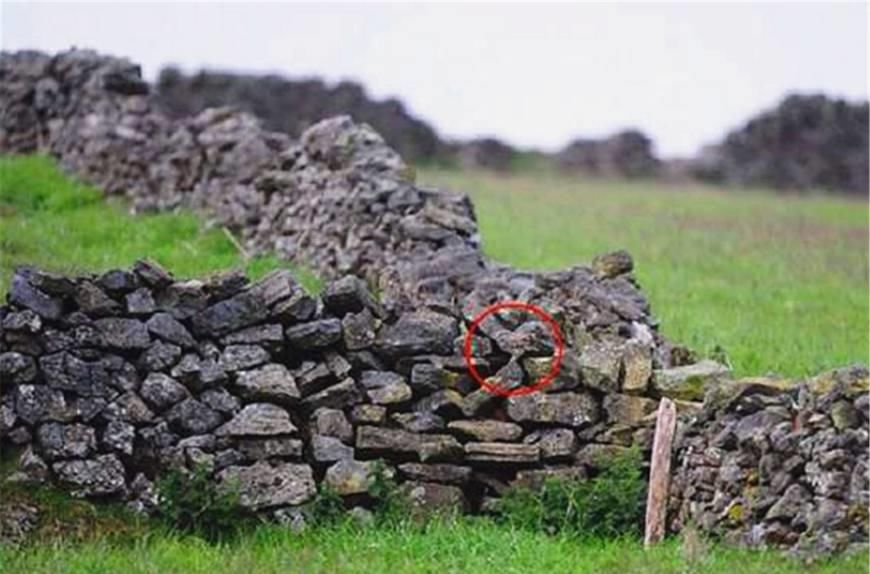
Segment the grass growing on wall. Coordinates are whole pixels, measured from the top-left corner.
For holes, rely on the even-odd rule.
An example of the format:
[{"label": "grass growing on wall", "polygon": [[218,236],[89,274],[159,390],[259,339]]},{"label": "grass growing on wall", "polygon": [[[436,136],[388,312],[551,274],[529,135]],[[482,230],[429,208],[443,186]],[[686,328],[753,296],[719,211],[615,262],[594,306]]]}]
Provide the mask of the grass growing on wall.
[{"label": "grass growing on wall", "polygon": [[[106,203],[98,190],[74,182],[59,172],[52,161],[43,157],[0,158],[0,291],[5,292],[16,265],[28,264],[55,271],[72,273],[100,271],[115,267],[127,267],[140,258],[149,257],[164,265],[180,277],[195,277],[219,270],[242,267],[254,278],[274,268],[288,265],[274,257],[256,257],[246,261],[222,229],[207,229],[195,215],[185,212],[131,216],[120,201]],[[314,275],[296,268],[297,276],[309,290],[317,290],[320,286]]]},{"label": "grass growing on wall", "polygon": [[868,202],[834,196],[789,196],[768,191],[720,190],[698,186],[677,187],[654,183],[571,178],[544,171],[501,176],[488,173],[428,169],[417,174],[420,181],[469,193],[474,201],[485,250],[494,259],[529,269],[556,269],[588,262],[599,253],[626,247],[634,257],[637,277],[666,336],[706,354],[721,346],[740,375],[760,375],[770,371],[796,377],[855,362],[868,362],[868,319],[870,312],[868,281]]}]

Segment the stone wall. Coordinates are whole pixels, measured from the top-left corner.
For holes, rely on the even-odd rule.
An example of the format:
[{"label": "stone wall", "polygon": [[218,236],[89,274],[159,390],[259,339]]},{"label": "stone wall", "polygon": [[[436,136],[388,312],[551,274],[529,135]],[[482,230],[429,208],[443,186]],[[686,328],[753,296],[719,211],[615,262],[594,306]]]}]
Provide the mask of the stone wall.
[{"label": "stone wall", "polygon": [[866,547],[868,536],[868,508],[870,504],[870,462],[868,416],[870,383],[866,366],[840,369],[799,383],[766,378],[734,381],[709,393],[704,409],[696,417],[686,419],[675,454],[677,465],[671,489],[671,530],[678,531],[688,521],[733,543],[758,547],[786,547],[799,554],[810,555]]},{"label": "stone wall", "polygon": [[660,172],[661,162],[654,154],[652,140],[645,134],[637,130],[627,130],[602,139],[575,139],[555,156],[557,166],[565,172],[579,172],[600,176],[637,178],[656,176]]},{"label": "stone wall", "polygon": [[187,76],[176,68],[169,67],[162,70],[156,83],[155,89],[160,107],[176,119],[194,116],[208,108],[229,106],[243,110],[260,118],[268,129],[297,138],[308,128],[322,120],[339,115],[350,115],[358,121],[370,125],[382,135],[389,145],[411,161],[436,161],[445,157],[447,148],[433,128],[425,122],[409,113],[401,102],[395,99],[373,100],[360,84],[347,80],[330,86],[318,79],[292,79],[274,75],[250,75],[212,71],[201,71]]},{"label": "stone wall", "polygon": [[805,190],[838,190],[866,197],[870,188],[870,137],[868,133],[870,110],[867,102],[851,102],[819,95],[796,94],[787,97],[774,108],[758,115],[739,128],[732,131],[719,143],[704,150],[690,167],[692,173],[699,178],[715,182],[752,186]]},{"label": "stone wall", "polygon": [[[599,457],[634,444],[648,449],[655,391],[646,385],[654,374],[649,354],[631,365],[566,363],[554,383],[537,393],[507,398],[483,390],[470,377],[460,351],[467,322],[441,310],[426,307],[391,317],[357,277],[349,276],[329,283],[320,299],[308,296],[286,271],[277,271],[252,284],[239,274],[227,273],[200,280],[178,281],[154,263],[142,260],[129,270],[113,270],[98,276],[69,278],[21,267],[15,275],[0,318],[0,442],[24,448],[15,480],[59,483],[80,496],[120,498],[145,511],[154,505],[154,480],[168,469],[206,463],[218,481],[238,481],[243,503],[255,510],[286,517],[314,498],[317,484],[325,482],[353,504],[365,504],[374,459],[382,459],[418,506],[477,511],[512,484],[534,484],[549,476],[585,477],[602,461]],[[531,384],[553,355],[553,341],[537,319],[504,313],[484,323],[475,338],[473,361],[482,375],[508,389]]]}]

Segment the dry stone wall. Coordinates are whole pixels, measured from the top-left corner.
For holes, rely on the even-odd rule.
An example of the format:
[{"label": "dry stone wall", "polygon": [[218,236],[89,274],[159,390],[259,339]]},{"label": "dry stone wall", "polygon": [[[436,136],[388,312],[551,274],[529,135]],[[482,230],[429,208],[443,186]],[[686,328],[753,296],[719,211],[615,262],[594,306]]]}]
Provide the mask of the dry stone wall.
[{"label": "dry stone wall", "polygon": [[786,547],[803,556],[866,547],[868,532],[868,508],[870,504],[870,463],[868,416],[870,383],[866,366],[840,369],[799,383],[763,378],[732,381],[709,392],[704,409],[692,419],[686,419],[675,454],[677,464],[671,489],[671,529],[678,532],[688,521],[733,543],[758,547]]},{"label": "dry stone wall", "polygon": [[[236,273],[180,282],[152,262],[95,276],[68,278],[25,268],[18,271],[0,315],[0,442],[23,447],[18,480],[61,482],[80,495],[121,498],[144,510],[154,505],[154,479],[169,468],[206,464],[218,481],[240,483],[244,505],[291,520],[324,482],[346,497],[348,505],[365,504],[374,460],[383,459],[420,507],[454,506],[478,512],[513,484],[535,484],[548,476],[584,477],[594,472],[602,457],[634,444],[649,449],[651,420],[660,395],[678,399],[684,416],[671,503],[675,530],[689,520],[741,542],[838,550],[867,531],[856,505],[867,503],[867,397],[834,390],[811,399],[799,394],[749,391],[723,405],[712,390],[736,387],[725,368],[711,361],[695,362],[690,352],[663,339],[632,273],[634,263],[626,252],[607,253],[588,265],[557,272],[529,273],[493,262],[483,255],[472,203],[465,195],[417,186],[408,165],[369,127],[342,116],[314,125],[296,142],[262,129],[254,117],[225,108],[206,110],[194,118],[170,121],[157,110],[135,64],[82,50],[51,56],[30,52],[0,55],[0,150],[7,153],[49,152],[73,175],[128,198],[135,209],[193,208],[236,233],[251,251],[270,251],[311,266],[331,281],[319,300],[307,294],[282,270],[252,284]],[[554,316],[567,342],[560,374],[545,391],[507,399],[484,391],[470,378],[460,348],[471,319],[489,305],[506,299],[534,303]],[[483,322],[473,344],[475,365],[486,376],[507,388],[530,384],[549,369],[554,351],[547,329],[529,317],[507,313]]]},{"label": "dry stone wall", "polygon": [[[419,507],[477,511],[513,484],[535,484],[550,476],[582,477],[594,472],[601,455],[635,444],[649,447],[649,417],[658,403],[648,396],[612,392],[623,380],[615,371],[568,365],[553,384],[537,394],[506,398],[482,390],[469,376],[460,350],[466,322],[442,311],[424,307],[390,319],[359,278],[348,276],[328,284],[321,298],[309,297],[286,271],[277,271],[252,284],[236,272],[180,282],[154,263],[142,260],[129,270],[113,270],[97,276],[68,278],[27,268],[18,269],[0,315],[0,441],[23,448],[16,480],[60,483],[79,496],[120,498],[145,511],[155,504],[154,480],[169,469],[205,464],[219,481],[239,484],[242,503],[257,511],[287,517],[313,499],[318,484],[326,483],[353,504],[365,504],[376,460],[382,460]],[[476,338],[474,361],[481,372],[507,385],[522,385],[553,354],[552,341],[534,320],[507,314],[494,319]]]}]

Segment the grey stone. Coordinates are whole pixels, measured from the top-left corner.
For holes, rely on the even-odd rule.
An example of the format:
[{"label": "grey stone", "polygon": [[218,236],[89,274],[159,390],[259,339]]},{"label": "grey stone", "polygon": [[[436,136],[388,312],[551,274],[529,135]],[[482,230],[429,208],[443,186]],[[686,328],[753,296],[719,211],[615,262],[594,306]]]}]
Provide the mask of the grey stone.
[{"label": "grey stone", "polygon": [[347,313],[342,319],[342,329],[345,348],[351,351],[366,349],[372,346],[376,339],[377,331],[380,326],[380,322],[368,309],[364,309],[358,313]]},{"label": "grey stone", "polygon": [[218,436],[263,436],[286,435],[294,434],[297,430],[291,421],[288,412],[279,406],[267,403],[256,403],[247,405],[232,419],[221,427],[214,433]]},{"label": "grey stone", "polygon": [[342,329],[341,322],[337,319],[322,319],[320,320],[300,324],[288,327],[285,333],[288,343],[298,349],[313,349],[327,347],[341,340],[342,336]]},{"label": "grey stone", "polygon": [[416,455],[421,462],[442,460],[446,461],[460,459],[463,451],[461,445],[452,437],[448,435],[426,434],[417,434],[401,430],[389,429],[367,426],[357,428],[356,448],[366,453],[398,456]]},{"label": "grey stone", "polygon": [[220,341],[225,345],[233,345],[237,344],[262,346],[271,352],[277,352],[282,348],[284,339],[283,327],[279,324],[267,324],[250,327],[227,335]]},{"label": "grey stone", "polygon": [[182,355],[181,348],[173,344],[157,341],[144,353],[140,359],[141,363],[147,371],[161,371],[170,369],[178,362]]},{"label": "grey stone", "polygon": [[140,388],[139,393],[143,399],[160,412],[183,400],[191,395],[185,387],[174,379],[162,373],[152,373],[145,379]]},{"label": "grey stone", "polygon": [[562,467],[555,467],[540,469],[526,469],[518,471],[515,479],[511,484],[516,487],[521,487],[535,489],[541,488],[547,481],[556,480],[563,482],[581,481],[587,479],[587,474],[583,466],[566,466]]},{"label": "grey stone", "polygon": [[7,298],[10,304],[15,305],[29,309],[44,319],[51,320],[56,320],[60,318],[63,311],[63,306],[61,301],[51,297],[47,294],[31,285],[26,275],[18,269],[12,279]]},{"label": "grey stone", "polygon": [[263,364],[270,360],[269,353],[261,347],[254,345],[230,345],[225,348],[220,357],[219,364],[225,371],[232,372],[245,370],[253,368]]},{"label": "grey stone", "polygon": [[96,436],[93,428],[80,424],[73,424],[65,425],[57,423],[49,423],[39,426],[36,435],[39,447],[47,460],[52,460],[72,458],[87,458],[96,451]]},{"label": "grey stone", "polygon": [[202,392],[199,397],[200,401],[208,407],[226,416],[231,416],[238,412],[241,408],[241,402],[224,388],[216,388],[212,389],[208,389]]},{"label": "grey stone", "polygon": [[277,458],[285,458],[300,459],[303,453],[303,444],[301,440],[284,437],[278,438],[239,438],[234,442],[235,447],[247,461],[256,461]]},{"label": "grey stone", "polygon": [[138,350],[147,349],[151,343],[151,339],[144,323],[136,319],[120,318],[105,318],[96,320],[94,324],[102,336],[104,343],[107,347],[123,350]]},{"label": "grey stone", "polygon": [[707,389],[721,382],[730,378],[730,369],[712,360],[703,360],[695,364],[654,371],[653,380],[653,388],[661,395],[674,399],[697,401],[702,400]]},{"label": "grey stone", "polygon": [[583,380],[585,386],[597,389],[606,392],[614,392],[619,391],[623,349],[621,345],[608,341],[596,341],[584,346],[579,358],[579,365]]},{"label": "grey stone", "polygon": [[220,425],[223,419],[219,413],[193,398],[188,398],[172,407],[166,414],[166,419],[173,428],[186,435],[197,435],[207,433]]},{"label": "grey stone", "polygon": [[312,419],[311,432],[315,435],[327,436],[336,438],[344,442],[349,443],[353,441],[353,428],[342,410],[327,408],[320,408],[314,412]]},{"label": "grey stone", "polygon": [[122,493],[126,488],[124,467],[119,459],[113,454],[99,455],[93,459],[64,461],[53,463],[52,468],[59,481],[71,488],[74,495],[83,496],[100,496],[118,494]]},{"label": "grey stone", "polygon": [[541,458],[545,461],[551,461],[571,458],[577,451],[579,443],[575,434],[571,429],[545,429],[536,431],[525,437],[524,442],[537,445],[541,452]]},{"label": "grey stone", "polygon": [[69,410],[62,391],[50,388],[44,385],[37,385],[23,384],[15,387],[15,412],[19,418],[30,425],[47,420],[65,420]]},{"label": "grey stone", "polygon": [[34,380],[36,376],[36,365],[32,357],[15,352],[0,353],[0,388],[8,384],[19,384],[28,383]]},{"label": "grey stone", "polygon": [[311,438],[311,455],[314,461],[321,463],[327,463],[354,458],[354,452],[353,448],[345,444],[339,439],[331,436],[313,435]]},{"label": "grey stone", "polygon": [[219,481],[228,487],[238,490],[240,504],[253,510],[283,506],[298,506],[312,499],[316,493],[316,488],[311,467],[306,464],[282,463],[273,465],[262,461],[247,467],[231,466],[217,473]]},{"label": "grey stone", "polygon": [[341,496],[347,496],[367,493],[374,481],[373,466],[372,462],[365,462],[348,459],[342,459],[328,468],[325,477],[325,484]]},{"label": "grey stone", "polygon": [[221,336],[230,332],[239,330],[264,321],[269,316],[269,308],[266,304],[262,295],[248,290],[237,294],[231,298],[216,303],[193,316],[193,328],[196,333],[207,336]]},{"label": "grey stone", "polygon": [[361,401],[361,393],[352,379],[349,378],[341,382],[330,386],[316,393],[306,397],[302,400],[302,404],[309,409],[317,409],[322,407],[337,408],[344,408],[352,406]]},{"label": "grey stone", "polygon": [[39,315],[28,309],[16,312],[9,312],[3,316],[0,325],[4,331],[18,333],[35,334],[39,333],[43,327],[42,319]]},{"label": "grey stone", "polygon": [[507,414],[513,421],[524,423],[555,423],[580,428],[596,423],[599,419],[599,408],[595,399],[590,394],[583,392],[565,392],[548,394],[540,393],[511,397],[507,400]]},{"label": "grey stone", "polygon": [[135,392],[130,391],[125,393],[110,403],[103,411],[103,416],[108,420],[117,420],[130,423],[134,425],[139,425],[151,422],[154,418],[154,414]]},{"label": "grey stone", "polygon": [[472,473],[470,467],[443,463],[428,464],[416,463],[403,463],[398,466],[400,473],[408,479],[413,481],[447,483],[447,484],[464,485],[470,480]]},{"label": "grey stone", "polygon": [[362,371],[360,382],[366,390],[367,394],[372,403],[386,405],[406,402],[411,399],[412,393],[411,388],[407,384],[402,376],[392,372],[376,371]]},{"label": "grey stone", "polygon": [[448,423],[448,429],[458,432],[462,436],[474,439],[481,442],[497,442],[501,441],[508,442],[518,440],[522,435],[522,428],[518,425],[513,423],[494,420],[458,420]]},{"label": "grey stone", "polygon": [[380,425],[384,423],[386,419],[387,410],[384,406],[365,404],[353,406],[351,413],[351,419],[354,424],[363,425]]},{"label": "grey stone", "polygon": [[89,281],[81,281],[77,287],[75,297],[75,301],[81,311],[90,316],[95,317],[104,317],[117,314],[120,310],[121,306],[98,287]]},{"label": "grey stone", "polygon": [[159,312],[151,316],[146,323],[147,330],[160,339],[187,349],[196,347],[196,342],[190,333],[184,325],[168,313],[163,312]]},{"label": "grey stone", "polygon": [[628,425],[639,425],[646,419],[654,414],[658,407],[658,402],[654,400],[636,396],[613,393],[606,396],[603,401],[603,406],[606,413],[608,421]]},{"label": "grey stone", "polygon": [[254,370],[238,372],[234,386],[238,389],[239,395],[248,400],[262,400],[284,405],[294,405],[300,398],[300,392],[293,377],[284,365],[277,363],[271,363]]},{"label": "grey stone", "polygon": [[106,448],[111,451],[129,456],[133,454],[134,441],[135,435],[135,427],[131,424],[120,421],[110,421],[102,432],[102,445]]},{"label": "grey stone", "polygon": [[378,315],[382,314],[380,306],[368,289],[364,281],[352,275],[349,275],[331,282],[324,288],[321,298],[327,311],[340,318],[349,313],[357,313],[367,309],[373,311]]},{"label": "grey stone", "polygon": [[411,481],[403,484],[400,488],[410,502],[412,515],[427,515],[435,513],[448,513],[452,512],[459,513],[466,511],[468,507],[468,502],[461,488],[454,486],[429,482],[415,482]]},{"label": "grey stone", "polygon": [[148,315],[156,311],[156,305],[151,292],[148,288],[143,287],[125,295],[125,304],[128,313],[132,315]]},{"label": "grey stone", "polygon": [[472,442],[464,444],[465,456],[466,460],[472,463],[515,465],[525,465],[538,463],[540,459],[540,450],[537,445],[493,442]]},{"label": "grey stone", "polygon": [[451,317],[429,311],[417,311],[402,315],[395,324],[386,326],[379,334],[376,344],[379,351],[385,355],[395,357],[426,353],[439,354],[445,355],[451,353],[453,340],[458,334],[457,322]]},{"label": "grey stone", "polygon": [[431,413],[423,412],[401,413],[393,413],[390,418],[405,430],[417,433],[425,433],[443,430],[445,427],[445,422],[443,418]]}]

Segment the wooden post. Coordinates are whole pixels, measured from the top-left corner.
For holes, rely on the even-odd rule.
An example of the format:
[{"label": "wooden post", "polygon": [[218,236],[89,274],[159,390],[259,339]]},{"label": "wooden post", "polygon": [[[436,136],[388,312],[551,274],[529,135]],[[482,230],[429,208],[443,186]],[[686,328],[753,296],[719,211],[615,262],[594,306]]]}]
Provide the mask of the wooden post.
[{"label": "wooden post", "polygon": [[676,410],[674,402],[667,398],[662,398],[658,409],[652,453],[646,512],[644,546],[648,547],[658,542],[664,537],[668,499],[672,446],[676,425]]}]

